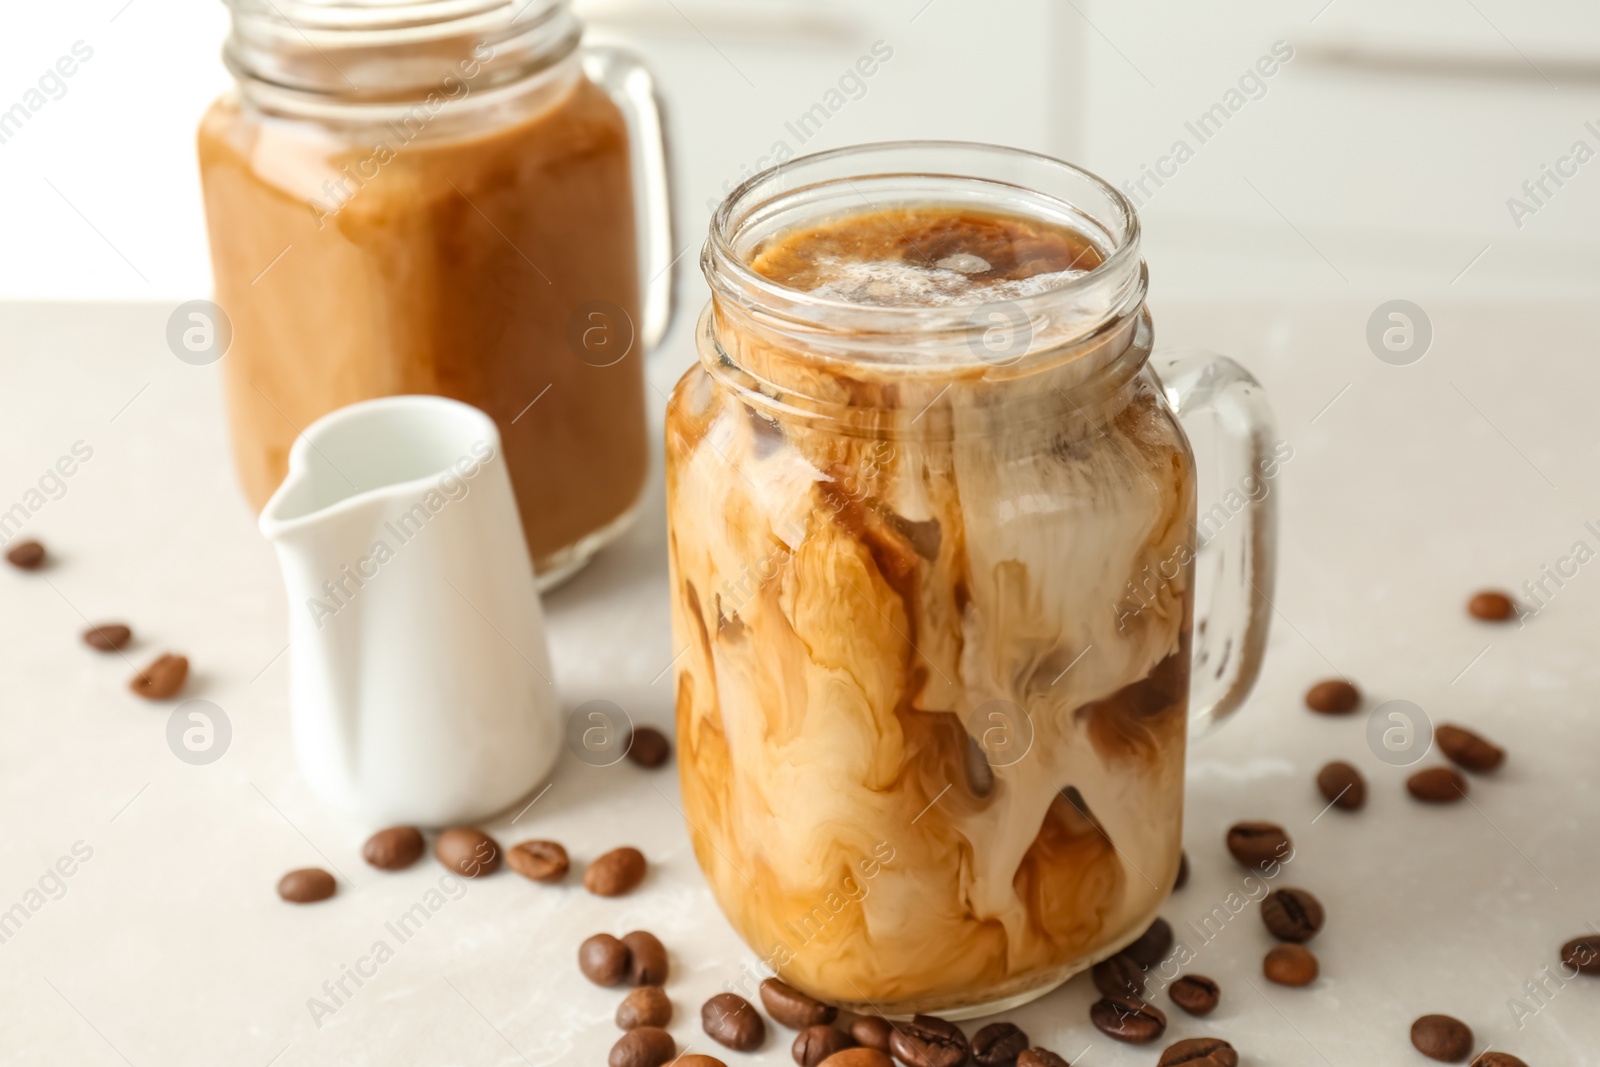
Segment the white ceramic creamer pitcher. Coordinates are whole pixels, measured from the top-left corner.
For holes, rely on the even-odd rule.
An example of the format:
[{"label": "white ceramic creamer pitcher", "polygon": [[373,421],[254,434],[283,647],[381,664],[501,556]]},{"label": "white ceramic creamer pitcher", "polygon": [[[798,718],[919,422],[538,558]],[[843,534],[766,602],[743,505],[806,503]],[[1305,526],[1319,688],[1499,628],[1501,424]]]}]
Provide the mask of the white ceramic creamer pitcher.
[{"label": "white ceramic creamer pitcher", "polygon": [[299,765],[310,785],[328,801],[376,821],[439,825],[474,821],[508,806],[545,778],[559,751],[558,705],[535,581],[495,424],[477,408],[436,396],[397,396],[356,403],[317,420],[297,439],[290,453],[288,475],[260,515],[260,529],[276,548],[289,598],[292,726]]}]

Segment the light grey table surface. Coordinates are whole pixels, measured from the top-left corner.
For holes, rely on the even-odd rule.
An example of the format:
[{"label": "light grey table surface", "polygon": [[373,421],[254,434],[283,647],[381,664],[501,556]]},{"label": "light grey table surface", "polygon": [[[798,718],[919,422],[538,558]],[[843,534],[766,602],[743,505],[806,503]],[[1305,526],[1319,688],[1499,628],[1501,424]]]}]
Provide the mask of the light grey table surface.
[{"label": "light grey table surface", "polygon": [[[506,845],[533,835],[563,840],[578,862],[625,842],[645,849],[653,870],[638,893],[612,901],[499,874],[444,902],[420,933],[398,945],[385,925],[440,884],[431,859],[397,875],[365,867],[358,850],[370,828],[319,805],[296,775],[286,722],[285,604],[274,559],[233,483],[215,368],[182,365],[163,343],[168,306],[0,305],[0,512],[21,501],[78,441],[93,452],[27,520],[55,562],[37,575],[0,567],[0,918],[22,903],[0,946],[0,1063],[202,1065],[604,1063],[620,992],[592,987],[575,970],[575,946],[591,932],[650,928],[670,947],[679,1042],[713,1052],[698,1026],[698,1006],[755,963],[714,906],[688,845],[672,771],[589,767],[566,755],[538,801],[486,824]],[[1430,306],[1435,337],[1426,358],[1406,368],[1379,363],[1363,340],[1372,301],[1259,305],[1174,305],[1155,309],[1161,343],[1216,347],[1239,356],[1266,384],[1293,456],[1274,486],[1282,508],[1281,571],[1266,670],[1237,719],[1192,749],[1185,838],[1194,876],[1164,911],[1224,993],[1219,1011],[1200,1021],[1173,1010],[1168,1036],[1225,1035],[1251,1064],[1422,1064],[1406,1037],[1415,1015],[1445,1011],[1471,1023],[1479,1040],[1540,1065],[1600,1063],[1600,979],[1551,982],[1561,941],[1600,928],[1600,562],[1561,565],[1578,541],[1600,551],[1600,311],[1564,303]],[[660,460],[639,527],[546,603],[563,705],[611,699],[644,724],[672,721]],[[1244,817],[1281,821],[1299,845],[1289,882],[1314,890],[1328,906],[1320,981],[1303,991],[1270,986],[1259,975],[1269,936],[1248,912],[1207,942],[1192,927],[1239,888],[1242,874],[1221,846],[1225,827]],[[1474,782],[1470,804],[1424,808],[1366,746],[1365,712],[1394,697],[1481,730],[1511,751],[1502,771]],[[128,694],[129,664],[80,645],[85,620],[127,619],[138,633],[133,663],[170,648],[190,655],[196,673],[185,694],[223,707],[234,731],[228,752],[209,767],[181,763],[166,745],[168,710]],[[1117,1046],[1088,1025],[1092,985],[1083,977],[1009,1016],[1078,1065],[1154,1064],[1159,1047]],[[1519,589],[1549,566],[1576,570],[1524,627],[1489,627],[1464,615],[1466,595],[1485,584]],[[1365,811],[1325,813],[1312,776],[1331,757],[1358,763],[1372,785]],[[1369,702],[1350,719],[1313,717],[1299,703],[1307,683],[1338,672],[1361,683]],[[282,871],[311,864],[338,870],[339,895],[315,908],[288,907],[273,892]],[[320,1021],[307,1006],[381,939],[394,955]],[[729,1064],[789,1064],[788,1034],[775,1028],[757,1055],[725,1054]],[[652,378],[662,391],[688,359],[684,331]]]}]

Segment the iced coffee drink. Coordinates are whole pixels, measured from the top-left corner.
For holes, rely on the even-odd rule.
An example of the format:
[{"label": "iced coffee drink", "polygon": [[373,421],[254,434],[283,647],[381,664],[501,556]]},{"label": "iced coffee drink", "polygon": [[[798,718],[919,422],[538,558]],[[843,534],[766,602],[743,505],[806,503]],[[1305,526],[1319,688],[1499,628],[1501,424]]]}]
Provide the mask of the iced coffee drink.
[{"label": "iced coffee drink", "polygon": [[411,14],[407,5],[380,5],[371,13],[287,3],[288,14],[256,0],[232,0],[236,22],[228,53],[241,87],[218,101],[203,118],[199,147],[218,303],[232,321],[234,341],[222,364],[236,462],[246,494],[258,508],[283,479],[289,448],[303,428],[336,407],[387,394],[428,393],[459,399],[490,414],[501,434],[528,544],[542,579],[573,568],[632,515],[647,469],[640,283],[627,125],[613,97],[586,76],[574,48],[578,30],[563,2],[494,3]]},{"label": "iced coffee drink", "polygon": [[1189,678],[1194,474],[1189,448],[1150,370],[1142,278],[1096,221],[1050,199],[886,177],[860,179],[831,197],[801,185],[766,191],[744,212],[724,206],[705,259],[714,299],[701,324],[701,361],[676,387],[667,428],[671,568],[682,800],[699,861],[726,916],[769,968],[817,998],[867,1012],[970,1014],[1029,999],[1119,948],[1144,930],[1172,885],[1179,860]]}]

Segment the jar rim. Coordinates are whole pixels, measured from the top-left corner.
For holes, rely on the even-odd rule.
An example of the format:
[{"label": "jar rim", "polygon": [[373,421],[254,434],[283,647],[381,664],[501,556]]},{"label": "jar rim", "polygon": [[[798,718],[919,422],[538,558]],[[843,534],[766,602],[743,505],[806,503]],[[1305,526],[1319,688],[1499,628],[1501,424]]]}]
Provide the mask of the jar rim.
[{"label": "jar rim", "polygon": [[[331,98],[354,104],[410,100],[437,87],[442,79],[455,77],[477,90],[507,85],[553,66],[576,48],[583,30],[567,0],[225,0],[233,20],[223,50],[224,62],[242,84],[256,83],[274,92]],[[482,58],[485,51],[496,61],[468,78],[451,68],[456,59]]]},{"label": "jar rim", "polygon": [[[1078,300],[1089,314],[1077,321],[1085,334],[1143,302],[1139,220],[1130,200],[1103,178],[1063,160],[1024,149],[978,142],[939,140],[908,140],[851,145],[782,162],[747,179],[727,196],[713,214],[701,264],[715,298],[761,316],[769,323],[804,330],[847,332],[858,337],[961,336],[992,329],[991,319],[973,313],[995,305],[975,303],[936,307],[867,305],[790,288],[762,275],[752,267],[740,244],[749,242],[742,229],[754,218],[770,219],[782,213],[785,202],[817,196],[824,188],[890,179],[976,182],[988,186],[1002,202],[1005,192],[1045,197],[1093,226],[1104,245],[1099,265],[1038,291],[1002,301],[1018,320],[1038,324]],[[878,206],[861,194],[866,206]]]}]

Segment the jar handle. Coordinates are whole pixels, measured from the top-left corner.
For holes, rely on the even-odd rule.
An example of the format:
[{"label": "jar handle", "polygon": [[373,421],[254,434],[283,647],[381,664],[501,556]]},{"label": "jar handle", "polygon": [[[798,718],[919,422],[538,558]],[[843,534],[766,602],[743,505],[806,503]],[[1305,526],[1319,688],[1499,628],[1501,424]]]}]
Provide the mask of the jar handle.
[{"label": "jar handle", "polygon": [[1196,575],[1209,559],[1210,594],[1203,606],[1197,601],[1191,664],[1191,732],[1198,734],[1212,728],[1235,711],[1253,687],[1261,668],[1272,610],[1277,553],[1276,498],[1272,483],[1282,463],[1293,456],[1292,447],[1274,440],[1272,414],[1260,385],[1241,365],[1229,358],[1205,351],[1162,352],[1156,363],[1168,402],[1187,430],[1199,416],[1210,416],[1222,454],[1221,499],[1196,517]]},{"label": "jar handle", "polygon": [[629,52],[609,45],[582,48],[582,63],[585,74],[610,95],[627,120],[637,225],[640,239],[641,322],[639,333],[644,353],[654,353],[667,331],[673,317],[674,263],[671,187],[669,175],[669,157],[663,108],[653,76],[643,62]]}]

